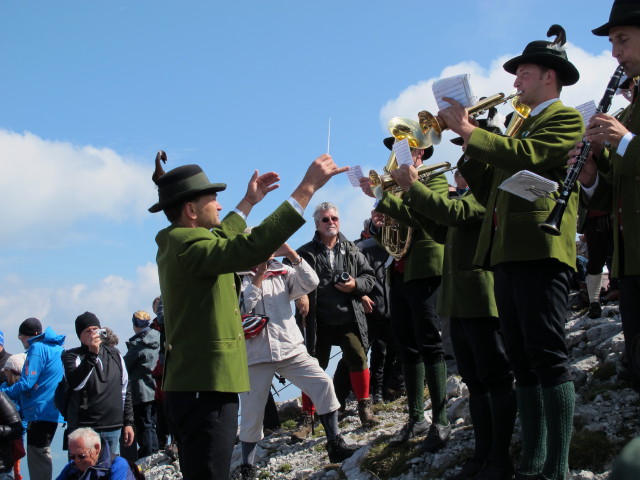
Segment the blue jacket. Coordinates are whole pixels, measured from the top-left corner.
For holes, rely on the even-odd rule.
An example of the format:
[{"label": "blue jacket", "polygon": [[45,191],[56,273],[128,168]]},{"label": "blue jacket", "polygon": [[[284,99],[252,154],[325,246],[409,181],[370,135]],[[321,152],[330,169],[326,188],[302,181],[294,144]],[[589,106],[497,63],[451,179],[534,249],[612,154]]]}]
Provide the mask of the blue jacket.
[{"label": "blue jacket", "polygon": [[12,400],[20,402],[22,416],[27,422],[34,421],[46,421],[60,423],[65,421],[54,405],[54,393],[64,373],[61,357],[65,336],[57,334],[48,326],[44,333],[30,339],[25,362],[20,380],[12,386],[3,389]]},{"label": "blue jacket", "polygon": [[56,480],[93,480],[107,477],[111,480],[135,480],[134,474],[129,466],[128,462],[123,457],[119,456],[112,457],[109,450],[108,443],[105,442],[104,447],[101,451],[97,462],[94,466],[90,467],[84,472],[80,472],[73,461],[66,465]]}]

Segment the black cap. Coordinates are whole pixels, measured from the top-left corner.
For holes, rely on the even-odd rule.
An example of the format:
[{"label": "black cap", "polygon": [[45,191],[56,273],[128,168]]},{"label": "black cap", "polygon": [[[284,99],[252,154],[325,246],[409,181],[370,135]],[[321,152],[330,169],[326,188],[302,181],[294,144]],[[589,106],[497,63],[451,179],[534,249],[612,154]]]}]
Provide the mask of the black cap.
[{"label": "black cap", "polygon": [[36,336],[42,334],[42,325],[39,319],[32,317],[27,319],[22,322],[19,328],[19,334],[31,337]]},{"label": "black cap", "polygon": [[610,28],[618,26],[640,26],[640,2],[637,0],[615,0],[610,13],[609,21],[603,25],[597,28],[592,30],[592,34],[599,36],[608,36]]}]

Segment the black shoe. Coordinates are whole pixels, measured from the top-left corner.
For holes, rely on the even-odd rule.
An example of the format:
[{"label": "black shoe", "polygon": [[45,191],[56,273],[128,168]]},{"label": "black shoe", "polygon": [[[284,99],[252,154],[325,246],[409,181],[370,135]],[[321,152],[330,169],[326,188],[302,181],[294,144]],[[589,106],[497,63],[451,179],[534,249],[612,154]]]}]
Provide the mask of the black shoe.
[{"label": "black shoe", "polygon": [[513,476],[514,472],[514,468],[510,461],[504,463],[500,462],[490,461],[474,479],[475,480],[511,480]]},{"label": "black shoe", "polygon": [[463,465],[461,470],[455,475],[448,477],[447,476],[447,480],[466,480],[475,479],[475,476],[480,473],[486,462],[472,459],[470,459]]},{"label": "black shoe", "polygon": [[411,439],[417,437],[424,435],[427,431],[429,427],[429,423],[426,419],[422,421],[418,422],[414,420],[410,419],[402,428],[399,432],[392,437],[389,442],[389,445],[397,445],[406,442]]},{"label": "black shoe", "polygon": [[422,449],[427,452],[434,453],[443,447],[447,442],[451,434],[451,424],[445,425],[432,424],[425,439],[422,444]]},{"label": "black shoe", "polygon": [[589,318],[593,319],[600,318],[602,313],[602,311],[601,306],[599,302],[592,302],[589,307],[588,316]]},{"label": "black shoe", "polygon": [[380,404],[384,403],[383,397],[382,394],[378,393],[377,393],[372,396],[372,403],[375,404]]},{"label": "black shoe", "polygon": [[255,466],[250,464],[242,464],[234,473],[231,478],[233,480],[256,480],[257,471]]},{"label": "black shoe", "polygon": [[520,472],[516,471],[514,475],[514,480],[536,480],[538,479],[540,475],[538,474],[527,474]]},{"label": "black shoe", "polygon": [[340,463],[353,455],[360,447],[355,445],[347,445],[342,437],[338,435],[337,437],[330,441],[327,441],[326,447],[329,458],[331,463]]}]

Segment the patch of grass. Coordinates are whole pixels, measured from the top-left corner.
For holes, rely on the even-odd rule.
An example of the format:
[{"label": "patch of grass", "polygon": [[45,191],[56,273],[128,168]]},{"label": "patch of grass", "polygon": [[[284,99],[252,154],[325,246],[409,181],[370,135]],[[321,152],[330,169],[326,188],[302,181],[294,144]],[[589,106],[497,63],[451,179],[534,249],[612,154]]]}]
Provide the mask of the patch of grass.
[{"label": "patch of grass", "polygon": [[271,478],[271,475],[266,471],[260,471],[258,474],[258,479],[266,480],[267,479]]},{"label": "patch of grass", "polygon": [[374,474],[381,480],[387,480],[400,475],[408,470],[410,466],[407,462],[413,458],[418,454],[417,449],[419,441],[409,441],[397,446],[392,446],[388,445],[388,440],[392,437],[389,435],[383,435],[375,440],[365,459],[363,461],[361,465],[362,470],[368,471]]},{"label": "patch of grass", "polygon": [[281,422],[281,427],[286,429],[291,430],[295,429],[297,425],[297,421],[294,419],[290,419]]},{"label": "patch of grass", "polygon": [[317,452],[324,453],[326,452],[325,446],[321,443],[319,443],[313,446],[313,450]]},{"label": "patch of grass", "polygon": [[573,434],[571,441],[569,457],[569,462],[570,468],[581,470],[581,469],[602,472],[607,464],[613,459],[617,452],[618,448],[606,435],[604,432],[593,432],[585,430],[581,430]]},{"label": "patch of grass", "polygon": [[594,379],[600,380],[602,381],[606,380],[610,378],[616,374],[616,368],[614,363],[606,363],[594,370],[593,375]]},{"label": "patch of grass", "polygon": [[321,423],[317,423],[314,428],[314,432],[311,434],[311,438],[317,438],[325,436],[325,432],[324,427]]},{"label": "patch of grass", "polygon": [[284,464],[283,464],[279,467],[278,471],[284,473],[288,473],[292,471],[293,469],[292,465],[287,463]]}]

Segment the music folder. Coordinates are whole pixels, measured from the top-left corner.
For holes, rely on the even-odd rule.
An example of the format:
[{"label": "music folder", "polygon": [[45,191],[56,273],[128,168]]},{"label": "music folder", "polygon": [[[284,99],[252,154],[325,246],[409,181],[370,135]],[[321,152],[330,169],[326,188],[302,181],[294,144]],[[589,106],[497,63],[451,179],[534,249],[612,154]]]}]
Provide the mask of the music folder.
[{"label": "music folder", "polygon": [[529,201],[534,201],[538,198],[546,197],[550,197],[552,193],[556,192],[559,186],[557,182],[546,178],[527,170],[521,170],[501,183],[499,188]]}]

